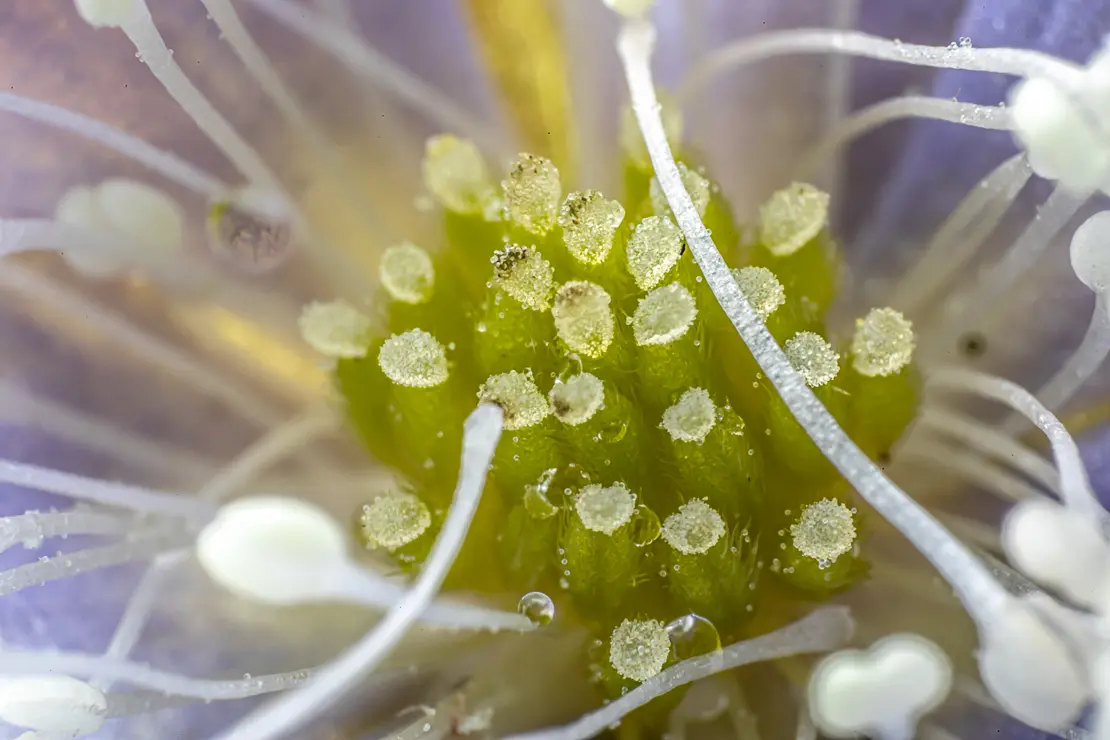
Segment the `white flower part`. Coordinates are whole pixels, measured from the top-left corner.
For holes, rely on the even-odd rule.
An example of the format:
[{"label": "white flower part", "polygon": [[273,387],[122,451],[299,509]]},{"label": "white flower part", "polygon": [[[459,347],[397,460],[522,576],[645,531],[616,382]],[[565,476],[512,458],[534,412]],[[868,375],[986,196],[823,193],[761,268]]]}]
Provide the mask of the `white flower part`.
[{"label": "white flower part", "polygon": [[370,346],[372,328],[371,319],[343,299],[327,302],[313,302],[303,307],[298,323],[302,337],[314,350],[328,358],[355,358],[365,356]]},{"label": "white flower part", "polygon": [[495,252],[490,260],[493,265],[496,285],[514,299],[527,308],[537,311],[545,311],[551,307],[551,297],[554,290],[554,268],[534,247],[511,245]]},{"label": "white flower part", "polygon": [[1001,706],[1004,711],[1020,721],[1038,729],[1054,732],[1075,722],[1090,697],[1090,688],[1085,668],[1077,664],[1072,652],[1055,631],[1046,626],[1029,608],[1015,601],[1013,607],[1000,612],[980,630],[980,647],[978,657],[980,675],[991,695]]},{"label": "white flower part", "polygon": [[604,386],[601,380],[591,373],[583,372],[563,382],[556,382],[549,394],[549,401],[553,413],[558,420],[573,427],[590,420],[604,405]]},{"label": "white flower part", "polygon": [[1019,502],[1008,513],[1003,523],[1001,536],[1003,548],[1010,562],[1033,580],[1058,590],[1077,603],[1090,607],[1102,605],[1110,595],[1107,588],[1110,577],[1110,549],[1104,539],[1098,522],[1054,501],[1038,498]]},{"label": "white flower part", "polygon": [[891,308],[877,308],[871,310],[864,319],[858,319],[851,347],[854,369],[862,375],[871,377],[880,376],[885,377],[899,372],[911,362],[915,346],[915,339],[911,323],[899,312]]},{"label": "white flower part", "polygon": [[671,642],[663,622],[656,620],[626,620],[613,630],[610,639],[610,664],[619,675],[626,679],[643,682],[661,672],[671,652]]},{"label": "white flower part", "polygon": [[703,500],[695,498],[681,506],[677,512],[667,517],[662,526],[661,536],[672,548],[684,554],[693,555],[706,553],[723,537],[726,531],[725,523],[719,513]]},{"label": "white flower part", "polygon": [[442,344],[431,334],[418,328],[399,335],[394,335],[383,344],[378,357],[379,365],[390,380],[399,385],[416,388],[428,388],[440,385],[446,381],[449,375],[445,350]]},{"label": "white flower part", "polygon": [[575,510],[586,529],[606,535],[611,535],[631,520],[636,504],[636,497],[621,481],[607,487],[596,484],[587,485],[575,496]]},{"label": "white flower part", "polygon": [[303,500],[272,496],[261,496],[237,500],[222,506],[217,515],[199,534],[195,549],[197,560],[213,581],[240,597],[268,604],[288,605],[317,600],[331,594],[328,576],[339,571],[347,562],[347,536],[342,526],[323,510]]},{"label": "white flower part", "polygon": [[585,281],[571,281],[561,286],[556,295],[552,311],[555,326],[559,337],[571,351],[581,353],[592,359],[601,358],[610,347],[616,332],[610,296],[601,286]]},{"label": "white flower part", "polygon": [[103,725],[108,709],[108,702],[103,692],[86,682],[69,676],[52,674],[53,675],[0,676],[0,720],[15,726],[41,732],[45,736],[75,737],[96,732]]},{"label": "white flower part", "polygon": [[490,202],[495,199],[495,191],[482,155],[474,143],[449,135],[437,135],[426,140],[423,167],[424,183],[433,196],[447,209],[461,213],[482,214]]},{"label": "white flower part", "polygon": [[[622,150],[639,168],[647,170],[652,167],[650,157],[633,110],[630,106],[623,106],[621,114],[621,121],[619,139]],[[658,97],[660,113],[667,139],[673,146],[677,146],[683,137],[684,121],[680,104],[661,90]]]},{"label": "white flower part", "polygon": [[828,224],[829,194],[805,183],[793,183],[788,187],[776,192],[760,209],[759,239],[773,255],[784,257],[793,254],[817,236]]},{"label": "white flower part", "polygon": [[1071,264],[1079,280],[1096,293],[1105,294],[1110,288],[1110,211],[1103,211],[1089,217],[1074,233],[1070,245]]},{"label": "white flower part", "polygon": [[825,385],[836,377],[839,371],[839,359],[837,353],[824,338],[814,332],[799,332],[791,339],[787,341],[784,347],[785,354],[792,365],[809,387],[814,388]]},{"label": "white flower part", "polygon": [[360,528],[369,549],[383,548],[392,551],[419,538],[431,526],[431,515],[427,506],[415,495],[403,492],[391,492],[379,496],[372,502],[363,506],[358,520]]},{"label": "white flower part", "polygon": [[[684,186],[689,194],[699,216],[704,217],[708,207],[711,195],[711,186],[708,180],[699,173],[690,169],[680,161],[677,165]],[[654,213],[673,218],[673,214],[657,179],[653,177],[649,189],[650,198]]]},{"label": "white flower part", "polygon": [[627,258],[628,268],[639,288],[646,291],[655,288],[678,261],[682,254],[684,245],[682,233],[672,219],[667,216],[660,215],[645,218],[636,227],[627,246]]},{"label": "white flower part", "polygon": [[531,375],[514,371],[507,373],[491,376],[484,382],[478,392],[479,401],[497,404],[504,412],[504,429],[515,430],[530,427],[544,420],[552,412],[549,404],[537,387]]},{"label": "white flower part", "polygon": [[940,705],[948,695],[952,684],[952,665],[946,654],[934,643],[916,634],[895,634],[879,640],[868,650],[843,650],[828,656],[819,663],[810,678],[808,696],[810,713],[816,725],[827,735],[846,738],[864,735],[893,740],[914,737],[916,724],[920,718]]},{"label": "white flower part", "polygon": [[489,730],[492,726],[494,711],[493,707],[483,707],[463,716],[457,723],[455,730],[459,735],[467,736]]},{"label": "white flower part", "polygon": [[578,262],[587,265],[600,265],[606,261],[613,245],[616,233],[625,216],[625,208],[617,201],[608,200],[597,190],[588,190],[581,192],[574,192],[568,195],[561,208],[558,221],[563,230],[563,237],[567,248]]},{"label": "white flower part", "polygon": [[636,18],[644,16],[654,7],[656,0],[603,0],[605,5],[616,12],[627,18]]},{"label": "white flower part", "polygon": [[139,5],[142,0],[75,0],[75,6],[79,16],[87,23],[95,28],[108,27],[118,27],[122,26],[135,16]]},{"label": "white flower part", "polygon": [[410,242],[404,242],[384,250],[379,265],[379,275],[382,285],[394,300],[410,304],[419,304],[427,301],[431,298],[434,287],[435,274],[432,260],[426,251]]},{"label": "white flower part", "polygon": [[668,433],[673,440],[699,443],[703,442],[716,423],[717,409],[708,392],[700,388],[691,388],[684,392],[677,402],[664,412],[661,425]]},{"label": "white flower part", "polygon": [[793,546],[804,556],[822,563],[831,563],[851,550],[856,538],[856,530],[852,510],[835,499],[826,498],[805,507],[799,517],[790,527]]},{"label": "white flower part", "polygon": [[731,269],[731,273],[744,296],[761,319],[765,321],[780,307],[785,304],[785,289],[774,273],[766,267],[750,266],[737,269]]},{"label": "white flower part", "polygon": [[502,182],[505,210],[509,219],[531,233],[544,236],[556,223],[561,197],[561,185],[559,172],[551,160],[531,154],[521,153],[511,166],[507,179]]},{"label": "white flower part", "polygon": [[697,310],[694,298],[686,288],[677,282],[654,290],[645,297],[641,299],[633,316],[632,323],[635,341],[640,346],[669,344],[685,335],[692,325],[697,315]]}]

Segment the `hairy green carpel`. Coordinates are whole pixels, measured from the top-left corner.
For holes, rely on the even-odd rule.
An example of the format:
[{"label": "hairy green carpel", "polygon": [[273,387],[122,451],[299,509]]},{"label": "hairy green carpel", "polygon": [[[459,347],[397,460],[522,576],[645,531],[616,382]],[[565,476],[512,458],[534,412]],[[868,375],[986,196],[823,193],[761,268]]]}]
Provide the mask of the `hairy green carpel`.
[{"label": "hairy green carpel", "polygon": [[[594,190],[567,192],[552,161],[522,153],[496,187],[476,149],[454,137],[429,141],[424,178],[442,209],[442,244],[400,244],[381,255],[378,322],[347,304],[320,304],[305,313],[306,337],[336,362],[335,379],[351,420],[375,458],[396,471],[410,487],[371,502],[355,513],[359,543],[410,568],[418,566],[448,506],[458,464],[461,420],[480,401],[502,407],[506,425],[471,537],[450,575],[452,586],[503,600],[538,594],[551,598],[556,620],[584,625],[612,654],[591,657],[601,684],[628,688],[690,650],[674,645],[675,635],[696,628],[714,637],[699,646],[742,635],[754,614],[785,621],[793,605],[849,586],[866,571],[861,521],[832,469],[777,396],[708,293],[681,234],[644,163],[629,152],[630,192],[622,202]],[[727,205],[707,171],[686,161],[681,174],[731,265],[739,286],[808,385],[871,455],[883,456],[912,418],[917,404],[912,326],[896,311],[880,308],[861,318],[847,346],[834,346],[825,334],[823,315],[835,296],[840,261],[827,226],[828,196],[801,183],[774,194],[742,244]]]}]

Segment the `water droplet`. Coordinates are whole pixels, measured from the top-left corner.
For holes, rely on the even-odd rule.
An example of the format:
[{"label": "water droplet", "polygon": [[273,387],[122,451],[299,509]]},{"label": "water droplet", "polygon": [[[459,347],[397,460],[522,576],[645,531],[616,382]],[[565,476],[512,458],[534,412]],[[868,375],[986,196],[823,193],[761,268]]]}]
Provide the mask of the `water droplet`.
[{"label": "water droplet", "polygon": [[608,424],[600,430],[598,435],[599,441],[610,444],[620,442],[624,438],[628,431],[629,426],[627,421],[618,420]]},{"label": "water droplet", "polygon": [[569,581],[565,578],[560,578],[559,585],[561,589],[565,590],[569,589]]},{"label": "water droplet", "polygon": [[555,616],[555,606],[553,601],[547,594],[540,592],[530,592],[522,596],[518,604],[518,612],[527,617],[534,625],[541,626],[549,624]]},{"label": "water droplet", "polygon": [[683,660],[696,656],[720,650],[721,646],[719,634],[712,622],[694,613],[691,613],[678,618],[666,625],[665,629],[670,639],[674,656],[678,660]]},{"label": "water droplet", "polygon": [[270,272],[285,262],[295,249],[292,225],[276,220],[265,220],[229,201],[215,203],[210,209],[208,218],[209,246],[214,255],[242,272],[254,275]]},{"label": "water droplet", "polygon": [[657,515],[648,507],[641,505],[634,510],[631,520],[631,532],[633,543],[639,547],[646,546],[658,539],[661,533],[661,524]]}]

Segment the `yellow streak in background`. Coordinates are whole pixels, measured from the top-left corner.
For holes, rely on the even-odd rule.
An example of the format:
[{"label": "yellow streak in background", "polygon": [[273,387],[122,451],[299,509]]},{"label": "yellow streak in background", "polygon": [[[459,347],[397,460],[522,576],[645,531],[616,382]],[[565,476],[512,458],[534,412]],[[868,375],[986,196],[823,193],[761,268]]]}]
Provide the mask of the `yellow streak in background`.
[{"label": "yellow streak in background", "polygon": [[476,43],[511,115],[531,152],[550,157],[561,170],[564,183],[573,182],[572,170],[577,142],[572,120],[567,58],[557,14],[551,0],[468,0],[467,5]]}]

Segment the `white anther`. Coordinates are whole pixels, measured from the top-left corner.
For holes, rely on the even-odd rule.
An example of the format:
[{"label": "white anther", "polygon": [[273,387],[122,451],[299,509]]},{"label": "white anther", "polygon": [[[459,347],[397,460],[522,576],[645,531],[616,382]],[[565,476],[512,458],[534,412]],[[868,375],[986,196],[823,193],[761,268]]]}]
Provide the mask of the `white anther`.
[{"label": "white anther", "polygon": [[628,268],[639,288],[646,291],[655,288],[681,257],[684,247],[683,236],[677,225],[668,216],[652,216],[642,220],[636,227],[627,246],[627,256]]},{"label": "white anther", "polygon": [[818,235],[828,223],[829,195],[811,185],[803,183],[795,183],[775,193],[760,209],[760,240],[772,254],[783,258],[795,253]]},{"label": "white anther", "polygon": [[510,245],[495,252],[491,259],[493,265],[496,285],[514,299],[527,308],[537,311],[545,311],[551,307],[551,296],[555,286],[553,266],[534,248],[517,245]]},{"label": "white anther", "polygon": [[1051,731],[1070,725],[1079,715],[1089,698],[1088,678],[1082,666],[1076,663],[1066,644],[1028,608],[1015,602],[1013,608],[1000,610],[992,621],[980,630],[979,666],[981,678],[993,697],[1009,715],[1035,728]]},{"label": "white anther", "polygon": [[1071,264],[1079,280],[1096,293],[1105,294],[1110,288],[1110,211],[1102,211],[1090,217],[1075,231],[1070,244]]},{"label": "white anther", "polygon": [[551,407],[537,387],[531,375],[514,371],[491,376],[482,384],[477,394],[479,401],[497,404],[504,412],[504,428],[510,430],[524,429],[539,423],[551,414]]},{"label": "white anther", "polygon": [[610,639],[610,663],[620,676],[627,679],[642,682],[659,673],[669,657],[671,650],[671,641],[662,621],[654,620],[626,620],[613,630]]},{"label": "white anther", "polygon": [[379,265],[379,275],[382,285],[394,300],[412,304],[424,303],[431,298],[434,287],[434,267],[431,259],[426,251],[408,241],[386,249],[381,258]]},{"label": "white anther", "polygon": [[641,346],[670,344],[687,333],[696,318],[697,310],[694,298],[686,288],[677,282],[656,289],[640,300],[632,320],[635,342]]},{"label": "white anther", "polygon": [[85,22],[94,27],[120,27],[133,18],[140,4],[140,0],[75,0],[76,9],[79,15]]},{"label": "white anther", "polygon": [[450,376],[444,347],[432,334],[419,329],[414,329],[402,334],[393,336],[383,344],[378,357],[379,365],[390,380],[399,385],[416,388],[428,388],[440,385]]},{"label": "white anther", "polygon": [[372,328],[371,319],[342,299],[329,302],[313,302],[304,307],[298,321],[298,325],[303,338],[313,349],[326,357],[335,358],[355,358],[365,356],[370,345]]},{"label": "white anther", "polygon": [[561,196],[561,185],[559,171],[549,159],[522,152],[511,166],[507,179],[502,182],[506,213],[510,220],[533,234],[544,235],[556,224]]},{"label": "white anther", "polygon": [[1032,579],[1057,589],[1078,603],[1088,606],[1100,604],[1107,596],[1107,581],[1110,576],[1110,549],[1102,536],[1098,521],[1082,515],[1056,502],[1044,499],[1029,499],[1016,504],[1005,517],[1002,529],[1002,544],[1010,562]]},{"label": "white anther", "polygon": [[683,393],[679,400],[665,411],[662,418],[661,427],[666,430],[673,440],[688,442],[702,443],[715,425],[717,418],[717,409],[708,392],[700,388],[691,388]]},{"label": "white anther", "polygon": [[328,577],[342,570],[347,562],[347,537],[343,527],[324,511],[305,501],[286,497],[262,496],[237,500],[222,507],[216,516],[199,534],[196,544],[196,558],[212,580],[237,596],[264,603],[283,605],[302,603],[335,595],[334,584]]},{"label": "white anther", "polygon": [[431,514],[427,506],[414,494],[402,492],[391,492],[379,496],[372,502],[363,506],[359,518],[359,525],[366,544],[371,549],[382,548],[392,551],[417,539],[431,526]]},{"label": "white anther", "polygon": [[610,295],[597,284],[584,281],[572,281],[564,284],[558,291],[551,310],[558,335],[571,351],[581,353],[596,360],[604,355],[613,341],[615,329]]},{"label": "white anther", "polygon": [[731,273],[744,296],[761,319],[765,320],[781,306],[785,304],[785,289],[771,270],[763,267],[751,266],[738,269],[732,269]]},{"label": "white anther", "polygon": [[811,388],[823,386],[835,378],[839,372],[839,359],[837,353],[824,338],[813,332],[799,332],[791,339],[787,341],[784,347],[785,354],[793,367]]},{"label": "white anther", "polygon": [[826,657],[816,668],[809,682],[809,706],[812,718],[824,733],[836,737],[856,737],[864,733],[885,740],[911,740],[917,720],[941,704],[949,693],[952,682],[952,665],[946,654],[932,642],[915,634],[897,634],[879,640],[868,651],[844,650]]},{"label": "white anther", "polygon": [[98,731],[103,724],[108,710],[107,698],[100,690],[83,681],[64,675],[8,676],[0,678],[0,720],[15,726],[37,731],[50,736],[76,737]]},{"label": "white anther", "polygon": [[611,535],[631,520],[636,507],[636,496],[622,482],[617,482],[607,488],[597,484],[586,485],[575,498],[575,510],[583,524],[588,530],[607,535]]},{"label": "white anther", "polygon": [[590,373],[584,372],[563,382],[557,381],[548,395],[553,414],[562,422],[572,426],[577,426],[591,419],[604,405],[604,386],[601,380]]},{"label": "white anther", "polygon": [[[705,216],[711,197],[711,183],[699,173],[689,168],[681,162],[677,164],[682,182],[690,197],[699,216]],[[673,219],[673,214],[657,179],[653,177],[649,189],[649,196],[654,212],[659,215],[666,215]]]},{"label": "white anther", "polygon": [[693,499],[682,505],[677,512],[667,517],[662,526],[661,534],[664,540],[675,550],[688,555],[702,554],[708,552],[726,533],[725,523],[718,512],[701,499]]},{"label": "white anther", "polygon": [[426,143],[423,170],[425,184],[440,203],[450,210],[463,213],[482,213],[488,204],[496,195],[481,153],[472,142],[449,135],[438,135],[428,139]]}]

